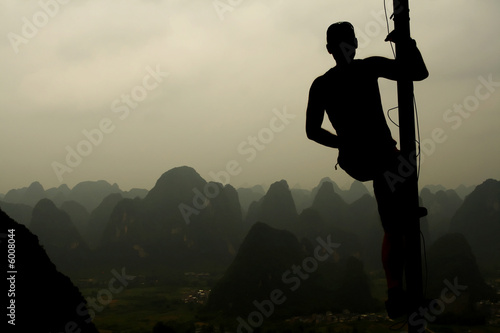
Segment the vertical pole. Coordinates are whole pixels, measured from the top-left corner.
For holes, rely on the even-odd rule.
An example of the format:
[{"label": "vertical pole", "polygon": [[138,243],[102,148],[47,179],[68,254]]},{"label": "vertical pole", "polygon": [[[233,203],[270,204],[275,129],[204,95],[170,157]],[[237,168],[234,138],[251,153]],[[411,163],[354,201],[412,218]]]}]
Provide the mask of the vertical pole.
[{"label": "vertical pole", "polygon": [[[408,332],[412,333],[417,332],[423,328],[416,326],[416,319],[422,298],[423,300],[421,254],[419,218],[417,212],[419,205],[416,155],[415,124],[413,90],[413,82],[410,80],[397,80],[397,87],[399,123],[400,142],[401,152],[405,160],[413,166],[413,170],[409,176],[405,179],[403,193],[406,198],[407,205],[405,208],[408,213],[407,220],[403,222],[407,224],[405,237],[406,243],[405,279],[409,304],[408,315]],[[410,28],[409,5],[408,0],[393,0],[394,10],[394,21],[395,29],[402,39],[410,38]],[[406,43],[396,44],[396,57],[397,61],[407,56]]]}]

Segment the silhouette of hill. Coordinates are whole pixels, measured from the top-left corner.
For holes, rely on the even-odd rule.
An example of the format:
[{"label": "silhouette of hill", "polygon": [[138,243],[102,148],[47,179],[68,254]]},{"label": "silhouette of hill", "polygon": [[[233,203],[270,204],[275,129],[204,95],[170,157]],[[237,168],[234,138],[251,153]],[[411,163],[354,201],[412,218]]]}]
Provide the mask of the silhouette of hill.
[{"label": "silhouette of hill", "polygon": [[61,206],[66,201],[75,201],[84,206],[89,212],[96,208],[107,195],[114,193],[120,193],[126,198],[133,198],[137,197],[144,198],[147,194],[148,190],[142,189],[134,188],[129,191],[121,191],[116,183],[112,185],[103,180],[98,181],[85,181],[77,184],[71,191],[65,183],[56,188],[51,188],[45,191],[39,182],[34,182],[28,187],[17,189],[12,189],[4,196],[3,201],[10,203],[19,203],[34,207],[38,201],[44,198],[50,199],[57,206]]},{"label": "silhouette of hill", "polygon": [[473,186],[466,186],[463,184],[462,184],[456,188],[455,191],[463,201],[469,194],[473,192],[476,187],[475,185]]},{"label": "silhouette of hill", "polygon": [[135,188],[133,188],[128,191],[126,191],[122,192],[123,197],[126,198],[134,199],[137,198],[145,198],[147,195],[149,191],[145,189]]},{"label": "silhouette of hill", "polygon": [[[462,184],[457,187],[457,188],[453,189],[456,193],[462,200],[474,190],[476,186],[467,186],[463,184]],[[440,191],[444,191],[445,192],[450,189],[445,188],[443,185],[425,185],[423,189],[427,189],[428,190],[432,193],[434,194]]]},{"label": "silhouette of hill", "polygon": [[282,279],[282,275],[294,264],[299,264],[303,256],[299,242],[289,231],[275,229],[261,222],[257,222],[252,227],[241,245],[240,250],[222,278],[212,290],[208,304],[209,309],[223,312],[229,315],[239,315],[243,316],[252,311],[254,300],[260,301],[268,298],[271,291],[275,289],[285,290],[289,288]]},{"label": "silhouette of hill", "polygon": [[[105,225],[99,224],[104,227],[97,252],[103,263],[117,265],[126,265],[129,267],[140,264],[146,265],[151,263],[150,259],[155,260],[160,260],[158,256],[150,257],[148,245],[148,235],[145,229],[142,216],[143,212],[142,203],[140,199],[124,199],[118,198],[118,194],[113,194],[108,196],[109,200],[105,206],[103,204],[103,219],[100,223],[106,222]],[[104,221],[105,209],[107,213],[111,207],[111,211],[108,218]]]},{"label": "silhouette of hill", "polygon": [[323,184],[323,183],[327,182],[331,183],[334,189],[334,192],[339,194],[339,195],[343,192],[337,184],[332,180],[328,177],[323,177],[325,178],[322,178],[317,186],[312,189],[311,193],[311,197],[314,198],[317,196],[317,193]]},{"label": "silhouette of hill", "polygon": [[427,186],[426,184],[422,190],[426,189],[427,190],[431,193],[435,193],[439,191],[446,191],[446,188],[442,185],[428,184]]},{"label": "silhouette of hill", "polygon": [[330,182],[323,182],[316,195],[313,200],[311,208],[315,209],[320,215],[323,220],[330,225],[346,230],[347,224],[347,212],[348,206],[341,196],[335,192],[333,184]]},{"label": "silhouette of hill", "polygon": [[244,217],[244,219],[246,215],[252,202],[256,202],[260,200],[265,194],[265,190],[259,185],[248,188],[238,188],[237,190],[241,207]]},{"label": "silhouette of hill", "polygon": [[10,203],[21,203],[22,197],[25,192],[26,192],[27,188],[28,187],[23,187],[25,188],[13,189],[9,190],[5,195],[3,198],[4,201]]},{"label": "silhouette of hill", "polygon": [[88,243],[90,248],[94,249],[101,245],[103,234],[106,227],[113,211],[118,202],[123,199],[121,193],[113,193],[104,198],[100,204],[90,213],[88,224],[88,228],[86,233],[84,237]]},{"label": "silhouette of hill", "polygon": [[145,216],[144,227],[148,232],[149,237],[147,237],[149,245],[147,249],[147,253],[163,253],[168,262],[179,264],[186,260],[188,253],[188,245],[186,241],[187,225],[200,221],[200,213],[208,207],[209,202],[203,191],[207,183],[193,168],[184,166],[171,169],[163,174],[161,176],[145,198],[144,203]]},{"label": "silhouette of hill", "polygon": [[287,183],[285,180],[281,180],[272,184],[266,194],[257,203],[250,205],[246,221],[247,225],[250,225],[258,221],[266,223],[273,227],[280,229],[285,229],[290,230],[296,227],[298,220],[298,215],[292,195]]},{"label": "silhouette of hill", "polygon": [[468,241],[480,265],[493,269],[500,269],[500,244],[498,240],[500,237],[500,181],[489,179],[478,185],[472,193],[468,195],[461,206],[456,212],[451,221],[450,231],[462,233]]},{"label": "silhouette of hill", "polygon": [[[6,241],[8,230],[14,230],[16,248],[15,269],[15,299],[15,315],[15,326],[9,325],[9,332],[64,332],[69,328],[75,332],[88,333],[99,333],[91,321],[86,305],[86,301],[68,277],[59,272],[40,244],[37,237],[24,226],[14,221],[4,212],[0,210],[1,240],[3,253],[7,253]],[[13,319],[7,316],[7,320]],[[12,274],[7,274],[8,278]],[[6,310],[8,314],[11,310]]]},{"label": "silhouette of hill", "polygon": [[[239,196],[237,190],[230,185],[223,186],[217,183],[210,183],[214,186],[218,186],[219,190],[219,194],[210,200],[210,204],[207,208],[202,222],[198,222],[199,225],[193,224],[190,233],[194,237],[194,231],[198,232],[198,240],[196,243],[202,244],[207,238],[212,239],[212,245],[206,244],[204,251],[211,248],[215,249],[220,248],[211,255],[216,256],[225,257],[232,260],[247,230],[243,224],[241,207],[239,201]],[[230,253],[230,257],[226,256]]]},{"label": "silhouette of hill", "polygon": [[[232,186],[205,181],[194,169],[187,167],[178,167],[165,172],[151,190],[133,189],[127,192],[121,191],[117,185],[102,181],[80,183],[71,190],[65,185],[45,190],[39,182],[33,182],[29,187],[9,191],[0,205],[7,212],[24,224],[30,226],[33,210],[29,205],[11,202],[31,202],[57,199],[62,211],[66,212],[80,239],[70,229],[67,241],[87,245],[94,250],[109,243],[115,248],[110,254],[128,253],[139,261],[158,259],[180,264],[197,257],[198,262],[219,257],[221,262],[229,262],[235,255],[244,236],[256,221],[264,222],[275,228],[289,230],[302,240],[306,238],[310,243],[319,235],[331,234],[343,247],[338,252],[343,260],[351,255],[363,260],[369,269],[380,269],[380,243],[382,232],[374,199],[362,183],[353,182],[349,190],[341,190],[330,178],[323,178],[318,186],[311,191],[299,189],[290,189],[285,179],[272,184],[266,194],[260,186],[235,190]],[[429,210],[429,215],[422,220],[422,231],[429,225],[430,237],[426,236],[427,245],[451,231],[463,233],[469,242],[481,268],[486,268],[492,273],[500,261],[500,246],[496,240],[500,232],[498,210],[498,181],[488,180],[479,186],[463,201],[457,192],[460,187],[464,192],[475,187],[461,186],[455,190],[446,190],[441,186],[426,186],[421,193],[422,204]],[[61,231],[57,228],[41,228],[34,225],[43,242],[53,231],[62,242]],[[91,206],[97,204],[90,214],[85,206]],[[56,221],[69,220],[61,215]],[[245,217],[245,204],[249,209]],[[48,246],[48,253],[52,255],[52,249]],[[55,262],[59,262],[60,258],[54,258]]]},{"label": "silhouette of hill", "polygon": [[68,200],[72,200],[77,202],[84,206],[88,211],[94,210],[102,201],[106,197],[110,194],[115,193],[122,193],[117,184],[112,185],[106,181],[102,180],[98,181],[86,181],[78,183],[71,191],[68,196]]},{"label": "silhouette of hill", "polygon": [[[192,220],[196,220],[199,216],[199,212],[207,206],[206,196],[202,193],[207,183],[193,168],[184,166],[171,169],[163,174],[157,181],[144,200],[148,212],[151,216],[152,222],[160,227],[168,229],[168,233],[171,233],[171,229],[182,228]],[[186,207],[186,212],[184,216],[178,206]],[[169,220],[164,220],[167,215]],[[190,211],[188,207],[193,208]]]},{"label": "silhouette of hill", "polygon": [[177,267],[185,265],[204,265],[208,262],[228,263],[235,255],[243,234],[242,214],[237,191],[231,186],[211,182],[207,183],[195,170],[189,167],[178,167],[168,171],[161,176],[154,187],[144,199],[124,199],[115,204],[110,217],[107,221],[101,244],[102,257],[112,260],[129,260],[142,265],[167,263]]},{"label": "silhouette of hill", "polygon": [[[296,231],[296,237],[303,237],[312,240],[316,239],[320,235],[328,234],[328,230],[335,229],[331,225],[327,224],[321,216],[318,211],[312,208],[306,208],[300,213],[298,227]],[[336,238],[335,237],[335,241],[339,243],[343,243]]]},{"label": "silhouette of hill", "polygon": [[[440,299],[445,305],[444,311],[439,317],[439,322],[469,324],[483,324],[485,319],[484,315],[478,312],[475,307],[475,303],[481,300],[488,300],[497,301],[498,299],[494,289],[486,284],[480,272],[474,255],[465,237],[458,233],[452,233],[441,237],[428,249],[428,294],[431,298]],[[446,288],[447,291],[442,292]]]},{"label": "silhouette of hill", "polygon": [[347,209],[347,217],[346,231],[354,234],[357,236],[360,246],[360,257],[367,267],[372,270],[382,269],[381,256],[381,245],[383,237],[383,231],[378,212],[377,204],[375,198],[368,194],[364,194],[363,196],[349,205]]},{"label": "silhouette of hill", "polygon": [[332,180],[328,177],[326,177],[321,179],[319,183],[311,192],[311,198],[316,198],[317,193],[324,183],[331,183],[333,187],[334,192],[338,194],[347,204],[350,204],[362,197],[366,194],[371,195],[365,185],[361,182],[355,180],[350,186],[349,190],[343,190]]},{"label": "silhouette of hill", "polygon": [[315,236],[325,234],[331,234],[335,236],[337,241],[345,245],[338,252],[342,252],[344,257],[352,255],[362,259],[369,264],[372,269],[376,268],[380,268],[380,248],[383,232],[379,220],[376,202],[374,198],[368,194],[366,194],[351,204],[347,204],[340,195],[335,192],[333,183],[327,182],[323,182],[315,197],[311,208],[303,211],[301,215],[301,231],[296,235],[310,235],[313,229],[317,230]]},{"label": "silhouette of hill", "polygon": [[63,271],[79,268],[89,259],[90,252],[86,244],[76,228],[73,224],[68,214],[55,206],[53,202],[48,199],[41,199],[33,209],[30,225],[30,229],[38,238],[49,256],[56,266]]},{"label": "silhouette of hill", "polygon": [[346,258],[350,256],[360,256],[361,246],[358,237],[355,233],[349,232],[336,226],[329,221],[324,220],[316,209],[312,208],[308,208],[303,210],[299,217],[298,227],[292,231],[300,239],[306,239],[310,242],[315,242],[318,237],[325,237],[329,235],[333,242],[341,244],[343,245],[336,250],[334,259],[337,261],[342,258]]},{"label": "silhouette of hill", "polygon": [[[365,272],[363,262],[352,256],[350,256],[339,263],[341,272],[340,277],[340,281],[338,287],[335,291],[337,302],[337,309],[347,309],[353,312],[364,313],[382,310],[381,309],[381,304],[371,296],[371,291],[369,277]],[[317,295],[318,298],[322,296]]]},{"label": "silhouette of hill", "polygon": [[8,191],[4,198],[4,201],[12,203],[22,203],[33,207],[38,201],[46,197],[44,187],[38,182],[32,182],[28,188],[14,189]]},{"label": "silhouette of hill", "polygon": [[303,189],[297,188],[292,188],[291,191],[292,197],[296,206],[297,211],[299,214],[305,209],[310,207],[312,203],[313,198],[311,194],[311,191]]},{"label": "silhouette of hill", "polygon": [[31,220],[32,213],[33,207],[23,204],[10,203],[2,201],[0,201],[0,207],[4,212],[23,225],[28,226]]},{"label": "silhouette of hill", "polygon": [[[371,296],[367,277],[359,260],[352,257],[336,264],[336,249],[339,245],[332,242],[329,236],[313,243],[306,241],[300,243],[291,232],[273,228],[262,222],[257,222],[252,227],[245,238],[236,256],[224,275],[213,288],[207,306],[207,310],[220,312],[228,316],[239,317],[245,321],[249,314],[265,306],[274,320],[299,314],[305,314],[330,310],[337,311],[347,308],[353,311],[374,310],[376,303]],[[275,299],[271,312],[271,299]]]},{"label": "silhouette of hill", "polygon": [[68,198],[71,191],[67,185],[63,184],[58,187],[54,187],[46,190],[45,193],[45,197],[49,199],[54,202],[55,205],[59,207],[64,203],[62,202],[68,201]]},{"label": "silhouette of hill", "polygon": [[420,196],[422,201],[422,205],[428,209],[428,215],[423,220],[427,220],[430,235],[428,243],[430,244],[437,239],[446,234],[450,231],[450,225],[451,219],[460,206],[462,205],[463,201],[454,190],[445,190],[447,191],[439,190],[433,194],[428,187],[421,190]]},{"label": "silhouette of hill", "polygon": [[365,195],[369,195],[369,191],[363,183],[358,181],[354,181],[351,185],[348,191],[344,191],[343,196],[345,202],[349,204],[352,203]]},{"label": "silhouette of hill", "polygon": [[33,206],[39,201],[45,197],[45,191],[42,185],[38,182],[33,182],[27,189],[25,193],[23,193],[23,195],[21,199],[21,201],[26,203],[28,205]]},{"label": "silhouette of hill", "polygon": [[89,212],[88,212],[84,206],[75,201],[64,201],[60,207],[61,210],[66,212],[69,216],[73,224],[77,229],[80,235],[85,238],[88,231],[88,224],[90,216]]},{"label": "silhouette of hill", "polygon": [[215,261],[227,265],[233,259],[247,229],[242,222],[242,213],[236,189],[230,185],[223,186],[219,183],[208,182],[207,186],[217,190],[218,195],[208,198],[208,206],[200,212],[200,218],[187,225],[186,236],[186,240],[189,244],[190,250],[196,259],[195,261]]}]

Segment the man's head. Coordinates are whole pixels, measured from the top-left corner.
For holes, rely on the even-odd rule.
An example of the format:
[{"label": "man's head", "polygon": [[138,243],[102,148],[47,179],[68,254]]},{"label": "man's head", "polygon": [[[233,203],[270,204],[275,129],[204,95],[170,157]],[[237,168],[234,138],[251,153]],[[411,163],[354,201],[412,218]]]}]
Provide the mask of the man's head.
[{"label": "man's head", "polygon": [[354,58],[358,44],[356,37],[355,38],[354,28],[351,23],[347,22],[338,22],[329,26],[327,33],[327,49],[329,53],[333,55],[337,63],[347,63],[351,62]]}]

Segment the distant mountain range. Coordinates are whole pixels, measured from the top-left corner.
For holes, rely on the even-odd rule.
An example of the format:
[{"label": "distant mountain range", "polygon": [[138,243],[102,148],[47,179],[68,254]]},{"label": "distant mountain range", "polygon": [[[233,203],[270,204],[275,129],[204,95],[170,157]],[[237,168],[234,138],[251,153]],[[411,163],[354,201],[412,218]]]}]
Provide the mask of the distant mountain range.
[{"label": "distant mountain range", "polygon": [[[46,234],[48,229],[66,235],[69,229],[63,228],[60,220],[65,220],[64,225],[72,225],[71,236],[59,236],[71,238],[83,248],[94,250],[106,248],[106,257],[113,257],[114,251],[108,247],[126,247],[137,256],[145,258],[159,252],[176,253],[170,258],[176,262],[175,256],[192,255],[198,251],[205,256],[233,258],[243,238],[254,223],[263,222],[275,228],[289,230],[299,237],[307,236],[311,240],[318,234],[334,230],[340,241],[345,245],[342,250],[345,255],[355,255],[364,260],[370,269],[380,268],[379,244],[382,234],[375,200],[365,185],[354,181],[348,190],[343,190],[329,178],[323,178],[313,190],[290,189],[285,180],[277,181],[266,191],[260,186],[235,189],[231,186],[206,181],[191,167],[179,167],[168,171],[160,177],[152,190],[138,189],[123,191],[116,185],[102,180],[82,182],[70,189],[65,185],[45,190],[38,181],[25,188],[10,190],[0,202],[0,207],[19,222]],[[460,195],[454,190],[447,190],[440,186],[429,186],[421,190],[421,203],[429,209],[429,215],[422,220],[422,229],[429,244],[453,230],[451,221],[463,203],[462,197],[474,188],[460,186]],[[60,216],[53,225],[46,225],[47,219],[40,215],[45,210],[33,209],[41,203],[54,211],[52,216]],[[458,215],[455,230],[466,230],[467,222],[461,222]],[[473,237],[474,246],[481,254],[482,243]]]},{"label": "distant mountain range", "polygon": [[[33,207],[40,200],[44,198],[49,199],[59,206],[66,201],[75,201],[82,205],[89,212],[96,208],[107,195],[114,193],[119,193],[125,198],[143,198],[148,194],[148,189],[143,189],[135,188],[128,191],[122,191],[117,184],[111,184],[104,180],[97,181],[86,181],[79,183],[71,189],[65,184],[45,190],[41,184],[36,181],[32,183],[27,187],[9,190],[6,194],[0,194],[0,201],[6,203],[27,205]],[[364,184],[358,181],[354,181],[348,190],[343,190],[333,181],[328,177],[321,179],[318,185],[311,190],[296,188],[291,189],[292,196],[299,213],[304,209],[310,207],[313,199],[316,195],[316,193],[324,182],[332,183],[335,193],[339,194],[346,203],[352,203],[366,194],[371,194]],[[245,214],[253,201],[257,201],[265,195],[266,191],[260,184],[249,188],[238,188],[237,190],[242,210]],[[453,190],[462,200],[474,190],[475,186],[469,186],[461,185]],[[432,193],[449,190],[441,185],[427,185],[423,187]]]},{"label": "distant mountain range", "polygon": [[[117,185],[102,181],[81,183],[71,189],[64,185],[46,191],[36,181],[27,188],[9,191],[0,203],[0,208],[10,216],[26,226],[37,236],[51,259],[63,273],[89,267],[128,265],[138,270],[157,267],[187,270],[205,270],[210,267],[228,268],[224,277],[216,284],[209,305],[210,309],[243,316],[255,306],[253,300],[264,300],[275,288],[286,290],[291,285],[283,280],[283,274],[294,265],[315,265],[306,267],[314,277],[301,284],[300,290],[288,295],[289,302],[275,309],[283,315],[298,313],[300,304],[307,304],[312,309],[343,309],[370,311],[381,305],[372,299],[367,272],[381,271],[380,249],[383,232],[379,220],[376,201],[363,183],[355,182],[348,191],[342,191],[331,179],[325,178],[311,191],[290,188],[285,180],[274,182],[266,192],[261,186],[236,189],[230,185],[205,181],[193,168],[182,166],[164,172],[151,190],[121,191]],[[479,271],[495,272],[500,266],[500,181],[488,179],[473,190],[463,187],[461,193],[436,187],[423,188],[420,198],[430,214],[421,220],[421,227],[429,252],[429,268],[444,271],[443,275],[428,275],[438,287],[444,276],[451,279],[457,267],[438,263],[460,261],[462,257],[473,258],[462,263],[472,275],[461,275],[472,287],[470,297],[475,300],[489,295]],[[320,266],[318,258],[313,262],[319,238],[339,245]],[[328,295],[327,299],[316,304],[308,302],[311,295]],[[347,296],[357,294],[358,302]]]},{"label": "distant mountain range", "polygon": [[91,211],[97,207],[107,195],[114,193],[119,193],[125,198],[145,197],[148,191],[143,189],[132,189],[129,191],[121,191],[116,183],[112,185],[102,179],[98,181],[87,181],[79,183],[71,189],[65,184],[45,190],[39,182],[33,182],[30,186],[18,189],[13,189],[7,192],[1,200],[8,203],[22,204],[34,207],[38,201],[45,198],[49,199],[59,206],[66,201],[75,201],[82,205],[87,211]]}]

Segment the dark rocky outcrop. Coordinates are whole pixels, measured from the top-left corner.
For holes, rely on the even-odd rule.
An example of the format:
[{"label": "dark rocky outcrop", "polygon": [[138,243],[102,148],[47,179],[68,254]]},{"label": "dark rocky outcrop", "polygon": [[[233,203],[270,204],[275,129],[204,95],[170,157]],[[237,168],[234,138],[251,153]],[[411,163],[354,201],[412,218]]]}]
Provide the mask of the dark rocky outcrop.
[{"label": "dark rocky outcrop", "polygon": [[[2,253],[7,253],[7,245],[9,230],[13,230],[15,242],[15,260],[13,268],[18,273],[12,274],[7,273],[7,277],[15,276],[15,283],[10,286],[15,294],[6,300],[15,299],[15,326],[9,325],[9,332],[37,332],[44,333],[55,332],[78,331],[82,333],[98,333],[88,314],[85,300],[79,291],[67,276],[58,271],[39,242],[37,237],[24,226],[16,222],[0,210],[1,240]],[[9,296],[5,295],[4,300]]]}]

